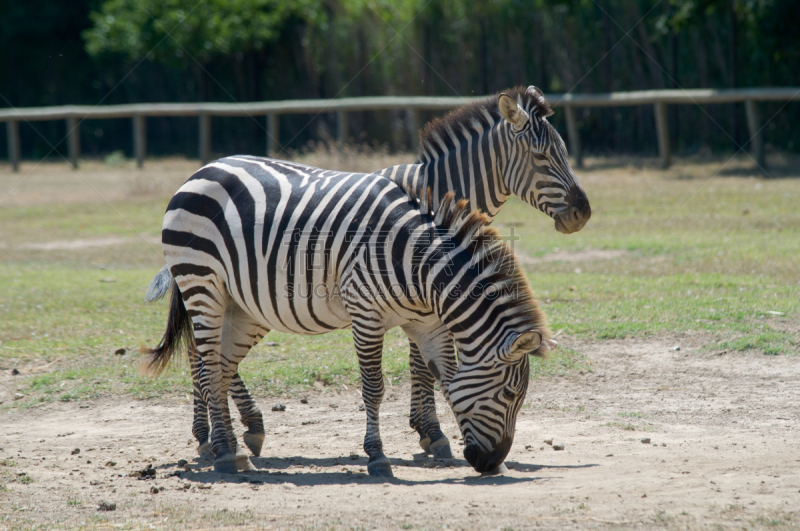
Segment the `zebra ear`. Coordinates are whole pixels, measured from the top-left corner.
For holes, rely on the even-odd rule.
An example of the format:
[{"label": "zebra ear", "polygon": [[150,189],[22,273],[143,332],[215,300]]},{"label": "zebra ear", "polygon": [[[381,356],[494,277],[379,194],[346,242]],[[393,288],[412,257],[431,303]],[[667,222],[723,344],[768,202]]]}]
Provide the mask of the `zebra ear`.
[{"label": "zebra ear", "polygon": [[541,118],[545,118],[554,114],[552,109],[546,100],[542,91],[537,87],[532,85],[527,88],[526,92],[533,102],[532,111]]},{"label": "zebra ear", "polygon": [[499,96],[498,104],[499,110],[504,119],[514,126],[514,130],[519,131],[526,125],[529,120],[529,115],[523,108],[518,105],[516,101],[504,93]]},{"label": "zebra ear", "polygon": [[501,349],[500,358],[506,362],[513,362],[519,360],[525,355],[538,349],[542,343],[543,338],[541,332],[537,330],[533,330],[518,334],[512,334],[505,342]]}]

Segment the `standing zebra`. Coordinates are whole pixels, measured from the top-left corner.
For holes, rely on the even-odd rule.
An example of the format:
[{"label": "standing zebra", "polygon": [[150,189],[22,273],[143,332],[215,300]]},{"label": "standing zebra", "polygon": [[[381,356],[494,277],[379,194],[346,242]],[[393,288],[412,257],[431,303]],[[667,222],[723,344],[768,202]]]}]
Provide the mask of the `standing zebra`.
[{"label": "standing zebra", "polygon": [[[215,472],[237,472],[236,446],[228,406],[228,388],[242,358],[271,329],[307,335],[352,327],[368,421],[363,450],[368,454],[370,475],[392,476],[389,460],[383,453],[377,413],[384,391],[381,358],[384,333],[395,326],[401,326],[439,381],[456,416],[465,441],[464,457],[479,473],[496,468],[505,459],[513,441],[516,416],[525,396],[529,375],[528,354],[543,355],[553,347],[544,318],[513,255],[493,229],[486,228],[487,218],[446,194],[433,214],[429,214],[431,198],[422,194],[421,205],[390,180],[371,174],[347,174],[251,157],[228,157],[205,166],[182,186],[169,203],[162,228],[162,241],[168,266],[154,278],[151,288],[159,295],[172,285],[172,300],[166,332],[150,356],[150,368],[158,373],[185,341],[190,346],[194,379],[198,380],[212,423],[211,448],[216,455]],[[460,363],[454,364],[454,340]]]},{"label": "standing zebra", "polygon": [[[447,192],[455,192],[455,198],[468,198],[471,208],[480,209],[490,222],[512,194],[552,217],[559,232],[567,234],[581,230],[592,215],[589,202],[569,163],[566,148],[559,134],[547,120],[552,111],[540,89],[520,87],[455,110],[443,118],[432,122],[421,133],[419,163],[388,167],[375,173],[392,180],[405,190],[420,196],[427,188],[433,191],[432,207],[436,208]],[[438,457],[452,457],[448,439],[441,431],[435,408],[434,379],[412,339],[410,343],[411,397],[410,425],[419,433],[421,448]],[[235,374],[231,384],[230,393],[248,429],[244,436],[245,443],[255,455],[259,455],[264,436],[262,416],[239,375]],[[193,431],[200,444],[198,451],[205,458],[213,458],[208,441],[209,428],[207,411],[195,381],[195,410]]]}]

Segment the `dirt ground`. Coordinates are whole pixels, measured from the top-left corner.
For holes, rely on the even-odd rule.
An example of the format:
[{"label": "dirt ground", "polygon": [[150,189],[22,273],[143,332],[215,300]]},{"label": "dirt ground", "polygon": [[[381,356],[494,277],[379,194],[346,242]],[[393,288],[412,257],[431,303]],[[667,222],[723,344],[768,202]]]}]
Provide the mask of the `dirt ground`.
[{"label": "dirt ground", "polygon": [[[33,409],[6,413],[0,419],[0,470],[10,481],[0,495],[0,528],[205,528],[242,526],[265,529],[412,529],[560,529],[687,528],[744,529],[774,527],[800,528],[800,358],[704,351],[699,335],[651,339],[584,343],[565,338],[562,343],[587,354],[592,364],[591,372],[534,381],[518,421],[514,446],[506,462],[510,471],[502,476],[478,476],[463,459],[435,461],[422,455],[407,422],[408,386],[389,388],[382,410],[382,436],[397,479],[386,482],[366,477],[366,458],[361,447],[365,424],[356,389],[317,389],[309,392],[307,405],[297,395],[259,400],[268,428],[262,457],[251,459],[256,471],[225,476],[211,472],[211,462],[198,462],[190,432],[191,404],[186,401],[115,401],[47,404]],[[461,454],[454,417],[440,404],[440,416],[457,456]],[[153,464],[156,479],[138,479],[131,474]],[[1,374],[2,387],[13,386],[12,375]],[[101,502],[116,504],[115,511],[98,511]],[[286,412],[269,411],[276,401],[286,404]],[[177,465],[182,458],[189,462],[190,472]],[[558,452],[545,439],[566,447]]]}]

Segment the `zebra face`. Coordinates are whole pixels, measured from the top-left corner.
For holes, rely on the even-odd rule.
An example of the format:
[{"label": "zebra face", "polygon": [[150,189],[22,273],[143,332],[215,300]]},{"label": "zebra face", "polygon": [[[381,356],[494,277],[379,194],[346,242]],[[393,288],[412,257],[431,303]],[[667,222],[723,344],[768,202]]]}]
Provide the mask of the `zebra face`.
[{"label": "zebra face", "polygon": [[517,102],[503,93],[499,99],[499,109],[509,126],[509,168],[505,175],[506,185],[517,196],[554,219],[556,229],[560,232],[567,234],[581,230],[592,216],[588,199],[569,162],[565,144],[556,130],[546,119],[553,113],[539,88],[531,86]]},{"label": "zebra face", "polygon": [[542,342],[542,334],[535,330],[522,333],[511,333],[494,355],[488,355],[492,362],[480,361],[469,363],[471,359],[480,360],[486,357],[486,350],[471,356],[466,353],[460,357],[464,360],[448,387],[451,405],[462,433],[465,445],[464,457],[477,472],[491,471],[501,464],[507,455],[513,442],[516,418],[525,398],[529,379],[529,362],[528,353],[535,351]]}]

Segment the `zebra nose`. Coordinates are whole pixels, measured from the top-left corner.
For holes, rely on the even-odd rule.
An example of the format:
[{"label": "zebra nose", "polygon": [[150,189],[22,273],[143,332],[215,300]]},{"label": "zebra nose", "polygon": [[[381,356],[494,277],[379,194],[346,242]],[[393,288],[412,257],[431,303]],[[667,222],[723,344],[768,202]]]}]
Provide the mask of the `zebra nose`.
[{"label": "zebra nose", "polygon": [[568,234],[581,230],[586,224],[591,216],[591,208],[587,197],[583,189],[571,190],[566,199],[569,206],[554,216],[556,229],[560,232]]},{"label": "zebra nose", "polygon": [[513,441],[512,437],[504,437],[495,447],[492,451],[486,452],[476,445],[472,444],[465,446],[464,453],[465,458],[474,469],[480,473],[492,471],[498,467],[502,463],[509,452]]}]

